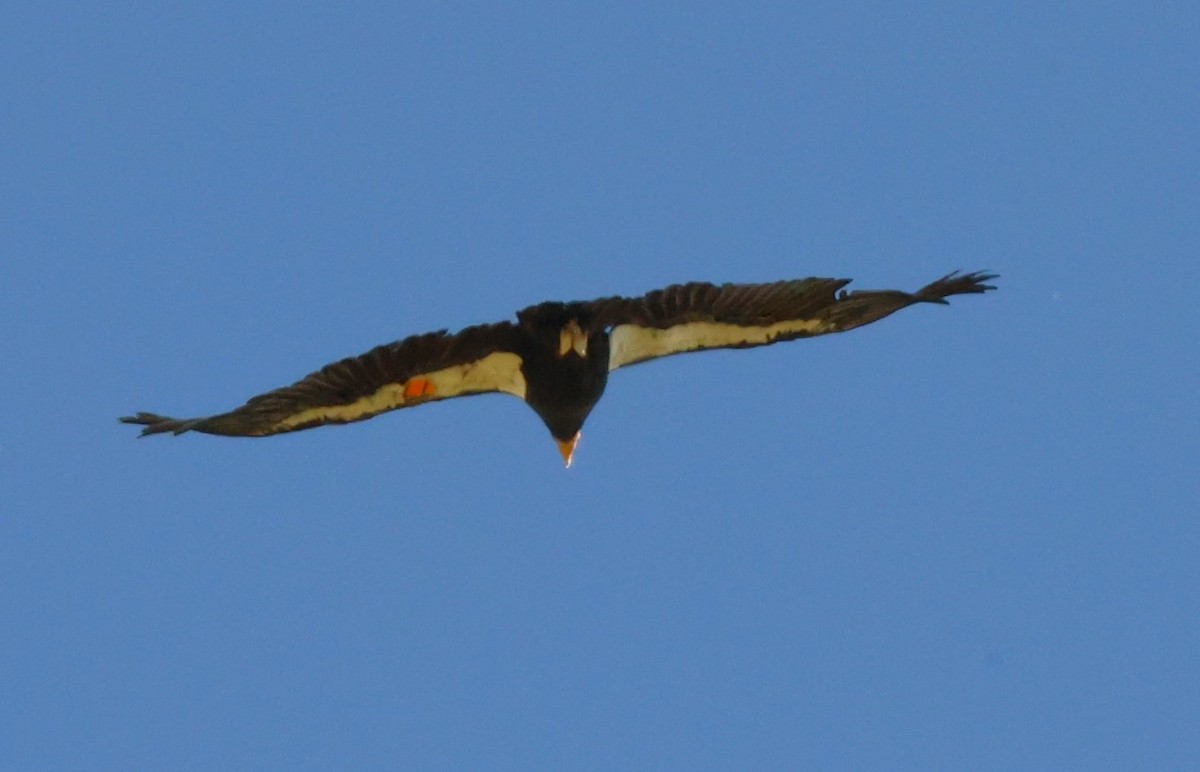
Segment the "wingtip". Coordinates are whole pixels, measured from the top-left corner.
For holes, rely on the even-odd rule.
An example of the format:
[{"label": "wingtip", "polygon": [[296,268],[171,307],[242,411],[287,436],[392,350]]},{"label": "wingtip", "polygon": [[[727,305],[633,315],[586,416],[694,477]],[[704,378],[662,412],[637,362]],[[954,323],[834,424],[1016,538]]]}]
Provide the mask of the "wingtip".
[{"label": "wingtip", "polygon": [[979,294],[995,290],[996,286],[985,283],[998,278],[999,274],[986,270],[967,273],[956,271],[952,272],[933,282],[914,293],[914,297],[919,301],[942,304],[948,304],[946,297],[963,294]]},{"label": "wingtip", "polygon": [[138,436],[139,438],[157,434],[169,432],[178,435],[191,429],[197,421],[193,420],[182,420],[145,412],[139,412],[132,416],[123,416],[118,419],[120,423],[139,425],[143,427]]}]

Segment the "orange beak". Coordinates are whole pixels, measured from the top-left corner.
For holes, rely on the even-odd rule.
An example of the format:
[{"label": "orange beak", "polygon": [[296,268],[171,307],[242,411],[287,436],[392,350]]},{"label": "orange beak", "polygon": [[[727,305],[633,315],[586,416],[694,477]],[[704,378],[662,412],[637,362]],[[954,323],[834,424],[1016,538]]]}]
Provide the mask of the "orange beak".
[{"label": "orange beak", "polygon": [[571,466],[575,449],[581,437],[581,432],[577,432],[570,440],[555,440],[564,462],[566,469]]}]

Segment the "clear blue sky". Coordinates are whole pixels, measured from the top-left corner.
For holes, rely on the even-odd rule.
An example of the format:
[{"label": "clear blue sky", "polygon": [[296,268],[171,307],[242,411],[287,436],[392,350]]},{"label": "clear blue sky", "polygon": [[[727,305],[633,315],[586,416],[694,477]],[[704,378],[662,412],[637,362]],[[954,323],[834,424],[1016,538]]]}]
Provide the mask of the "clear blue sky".
[{"label": "clear blue sky", "polygon": [[[0,361],[0,478],[0,752],[8,769],[1183,769],[1200,765],[1200,348],[1200,55],[1200,12],[1190,3],[854,4],[835,9],[662,3],[300,7],[290,4],[25,4],[0,18]],[[566,471],[537,416],[510,396],[448,402],[348,426],[256,441],[193,436],[140,440],[115,417],[139,409],[186,415],[221,411],[336,359],[415,332],[500,319],[535,301],[638,293],[681,280],[758,281],[817,275],[855,278],[857,287],[913,289],[955,268],[999,271],[999,292],[911,310],[852,333],[751,351],[684,356],[619,372],[589,423],[573,469]]]}]

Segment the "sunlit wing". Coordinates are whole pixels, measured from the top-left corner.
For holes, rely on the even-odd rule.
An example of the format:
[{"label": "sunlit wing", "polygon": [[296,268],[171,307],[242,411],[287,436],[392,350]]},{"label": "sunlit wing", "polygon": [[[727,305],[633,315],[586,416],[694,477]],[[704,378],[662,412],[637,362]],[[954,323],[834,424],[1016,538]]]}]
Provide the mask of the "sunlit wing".
[{"label": "sunlit wing", "polygon": [[329,365],[291,385],[250,398],[245,405],[226,413],[194,419],[176,419],[143,412],[119,420],[144,426],[143,435],[170,432],[178,434],[188,431],[235,436],[264,436],[329,424],[342,424],[366,419],[387,411],[445,399],[498,391],[524,398],[525,382],[512,323],[473,326],[453,335],[443,331],[414,336]]},{"label": "sunlit wing", "polygon": [[639,298],[606,298],[591,304],[599,321],[611,328],[609,371],[652,359],[682,353],[720,348],[747,348],[852,329],[878,320],[908,305],[921,302],[944,303],[946,297],[957,294],[980,293],[994,288],[984,283],[995,275],[981,272],[949,275],[913,293],[889,290],[840,292],[850,281],[843,279],[813,278],[758,284],[724,284],[690,283],[655,291]]}]

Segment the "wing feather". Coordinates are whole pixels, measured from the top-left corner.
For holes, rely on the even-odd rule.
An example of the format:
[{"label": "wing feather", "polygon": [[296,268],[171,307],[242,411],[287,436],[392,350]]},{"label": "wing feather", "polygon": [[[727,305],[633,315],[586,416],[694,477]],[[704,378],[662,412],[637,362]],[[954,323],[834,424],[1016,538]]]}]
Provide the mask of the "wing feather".
[{"label": "wing feather", "polygon": [[610,370],[664,356],[718,348],[746,348],[847,330],[876,321],[908,305],[921,302],[944,303],[949,295],[979,293],[995,288],[984,282],[997,277],[985,271],[965,274],[954,272],[912,294],[895,290],[840,292],[851,280],[816,277],[760,284],[726,284],[692,283],[672,286],[635,298],[612,297],[595,301],[590,305],[599,323],[611,328]]},{"label": "wing feather", "polygon": [[325,366],[293,384],[252,397],[244,405],[226,413],[196,419],[177,419],[145,412],[121,418],[121,422],[143,425],[142,435],[170,432],[178,434],[188,431],[234,436],[263,436],[333,423],[338,424],[367,419],[383,412],[449,398],[497,391],[523,397],[525,389],[517,332],[510,322],[467,328],[451,336],[446,330],[413,336]]}]

